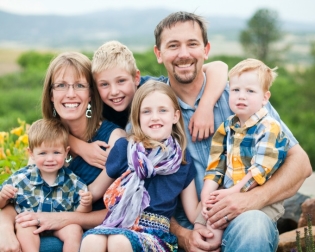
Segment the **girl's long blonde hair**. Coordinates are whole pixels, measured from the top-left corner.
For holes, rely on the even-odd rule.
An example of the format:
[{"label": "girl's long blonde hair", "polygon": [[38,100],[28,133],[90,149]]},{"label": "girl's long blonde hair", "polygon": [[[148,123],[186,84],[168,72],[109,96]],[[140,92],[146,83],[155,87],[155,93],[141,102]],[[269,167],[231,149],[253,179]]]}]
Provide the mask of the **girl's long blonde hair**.
[{"label": "girl's long blonde hair", "polygon": [[142,142],[145,148],[153,148],[158,146],[165,147],[158,141],[154,140],[148,136],[144,134],[141,128],[140,121],[140,111],[141,105],[145,97],[154,92],[159,92],[168,96],[171,100],[173,104],[174,110],[179,110],[180,114],[180,117],[177,123],[172,125],[172,130],[171,134],[178,142],[182,150],[183,155],[182,160],[182,164],[186,163],[185,158],[185,153],[187,146],[187,141],[184,128],[184,124],[180,107],[176,96],[170,86],[158,81],[153,80],[149,80],[137,90],[133,99],[131,106],[130,120],[131,124],[131,129],[129,137],[133,138],[137,142]]}]

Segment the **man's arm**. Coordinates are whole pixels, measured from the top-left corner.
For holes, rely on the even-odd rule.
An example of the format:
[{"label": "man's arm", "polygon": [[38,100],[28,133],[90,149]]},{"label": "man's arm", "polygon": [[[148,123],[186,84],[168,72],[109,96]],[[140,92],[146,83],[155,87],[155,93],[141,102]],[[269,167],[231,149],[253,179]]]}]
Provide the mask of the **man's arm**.
[{"label": "man's arm", "polygon": [[13,206],[8,204],[5,208],[0,211],[0,251],[3,252],[20,252],[20,245],[16,237],[14,227],[16,212]]},{"label": "man's arm", "polygon": [[70,224],[76,224],[80,225],[84,229],[89,229],[93,228],[101,223],[104,219],[106,215],[107,210],[105,208],[104,210],[94,211],[88,213],[74,212],[24,212],[20,214],[16,218],[16,222],[21,224],[22,227],[37,226],[38,222],[37,220],[40,220],[40,227],[34,231],[34,234],[37,234],[46,230],[58,230]]},{"label": "man's arm", "polygon": [[187,239],[192,231],[181,226],[178,223],[174,217],[172,217],[170,221],[170,232],[174,234],[177,238],[179,247],[184,249],[185,251],[189,251],[189,240]]},{"label": "man's arm", "polygon": [[213,225],[214,228],[219,228],[224,229],[227,225],[224,216],[228,215],[228,219],[232,220],[240,214],[246,211],[262,209],[264,207],[293,196],[298,190],[306,178],[312,174],[312,170],[309,159],[307,155],[300,145],[297,144],[290,149],[284,163],[281,167],[271,178],[268,182],[261,186],[258,186],[245,193],[236,193],[227,197],[216,203],[212,209],[208,212],[210,221]]}]

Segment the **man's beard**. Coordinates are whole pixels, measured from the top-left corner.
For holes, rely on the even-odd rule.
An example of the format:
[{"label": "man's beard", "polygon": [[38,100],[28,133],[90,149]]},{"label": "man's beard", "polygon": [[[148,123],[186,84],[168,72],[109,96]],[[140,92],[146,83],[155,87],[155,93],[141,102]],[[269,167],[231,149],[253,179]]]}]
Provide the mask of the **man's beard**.
[{"label": "man's beard", "polygon": [[185,73],[185,72],[182,74],[178,74],[175,70],[175,66],[173,69],[173,73],[176,80],[178,82],[182,84],[188,84],[192,83],[195,79],[197,75],[197,60],[189,60],[190,59],[186,60],[180,60],[173,63],[177,65],[183,64],[187,64],[187,63],[191,64],[192,62],[193,61],[194,63],[194,68],[193,72],[189,72]]},{"label": "man's beard", "polygon": [[173,74],[174,72],[174,78],[175,76],[176,81],[182,84],[188,84],[192,83],[195,80],[197,73],[196,67],[192,73],[182,74],[181,75],[177,74],[174,70]]}]

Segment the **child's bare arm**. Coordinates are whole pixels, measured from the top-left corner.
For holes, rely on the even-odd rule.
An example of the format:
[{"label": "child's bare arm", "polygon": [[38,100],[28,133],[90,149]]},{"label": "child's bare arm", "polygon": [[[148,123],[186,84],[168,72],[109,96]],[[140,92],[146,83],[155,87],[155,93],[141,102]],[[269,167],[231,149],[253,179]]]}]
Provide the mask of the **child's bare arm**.
[{"label": "child's bare arm", "polygon": [[228,65],[221,61],[216,61],[205,64],[202,68],[206,75],[206,84],[203,96],[202,96],[197,109],[192,117],[191,117],[189,125],[189,129],[192,136],[192,141],[201,140],[207,138],[214,133],[214,122],[213,109],[215,104],[220,97],[227,83],[228,73]]},{"label": "child's bare arm", "polygon": [[204,182],[204,184],[201,193],[202,212],[202,214],[206,220],[208,216],[207,213],[211,208],[212,206],[209,202],[211,198],[211,193],[218,189],[219,185],[214,181],[210,179],[206,179]]},{"label": "child's bare arm", "polygon": [[0,209],[4,208],[9,202],[9,199],[14,198],[15,194],[15,193],[19,190],[11,185],[5,184],[0,192]]},{"label": "child's bare arm", "polygon": [[186,215],[188,219],[191,223],[194,223],[195,220],[201,210],[201,203],[199,202],[196,190],[195,181],[193,180],[182,192],[180,196],[181,197],[181,201]]},{"label": "child's bare arm", "polygon": [[106,168],[98,175],[98,176],[88,187],[89,190],[92,194],[93,198],[93,202],[94,202],[101,198],[105,193],[108,188],[112,183],[114,180],[107,175]]}]

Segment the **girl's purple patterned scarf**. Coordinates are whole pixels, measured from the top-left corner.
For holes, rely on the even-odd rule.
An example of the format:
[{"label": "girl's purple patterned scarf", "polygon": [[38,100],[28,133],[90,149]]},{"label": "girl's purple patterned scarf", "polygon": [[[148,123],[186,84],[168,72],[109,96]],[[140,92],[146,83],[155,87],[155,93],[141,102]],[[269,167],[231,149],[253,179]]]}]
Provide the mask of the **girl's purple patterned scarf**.
[{"label": "girl's purple patterned scarf", "polygon": [[125,173],[123,174],[109,187],[104,196],[104,201],[108,212],[103,222],[102,226],[110,227],[131,228],[139,218],[144,209],[148,207],[150,202],[150,197],[144,186],[144,180],[147,178],[151,178],[157,174],[162,175],[168,175],[177,172],[180,167],[182,156],[181,148],[177,141],[171,136],[163,142],[166,147],[164,151],[160,146],[153,149],[145,149],[142,143],[136,143],[131,140],[129,141],[127,153],[128,157],[128,163],[129,167]]}]

